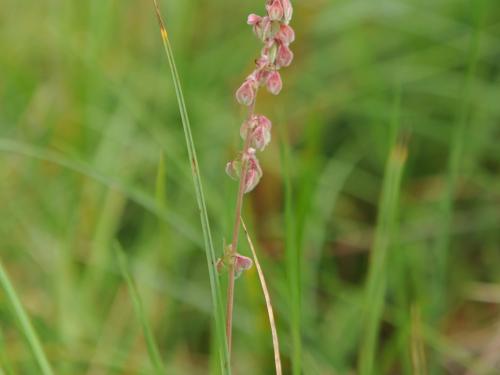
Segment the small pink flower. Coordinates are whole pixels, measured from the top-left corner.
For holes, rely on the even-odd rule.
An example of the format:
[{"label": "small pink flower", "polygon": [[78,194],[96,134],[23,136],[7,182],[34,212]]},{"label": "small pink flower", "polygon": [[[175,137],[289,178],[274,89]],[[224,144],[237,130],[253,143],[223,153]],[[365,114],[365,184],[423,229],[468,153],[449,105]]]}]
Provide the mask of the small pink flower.
[{"label": "small pink flower", "polygon": [[274,95],[278,95],[280,92],[282,88],[282,80],[279,72],[277,71],[271,71],[268,75],[267,77],[266,86],[269,92],[273,94]]},{"label": "small pink flower", "polygon": [[235,272],[235,277],[238,278],[242,273],[243,272],[251,268],[253,264],[253,263],[252,259],[237,253],[235,256],[234,262]]},{"label": "small pink flower", "polygon": [[281,24],[280,29],[277,33],[275,37],[277,39],[283,44],[288,45],[294,41],[295,39],[295,33],[293,29],[293,28],[286,24]]},{"label": "small pink flower", "polygon": [[266,83],[268,71],[266,69],[268,68],[269,64],[269,60],[267,56],[261,56],[260,58],[255,61],[256,67],[254,71],[252,72],[251,77],[259,84],[257,85],[262,85]]},{"label": "small pink flower", "polygon": [[249,15],[247,19],[247,24],[254,26],[260,22],[262,18],[262,17],[252,13],[252,14]]},{"label": "small pink flower", "polygon": [[261,151],[270,143],[271,139],[271,132],[272,124],[270,120],[265,116],[261,115],[254,115],[251,119],[243,123],[240,129],[240,134],[244,141],[248,135],[250,138],[250,143],[252,147],[260,151]]},{"label": "small pink flower", "polygon": [[[253,266],[253,261],[249,258],[238,253],[236,253],[233,255],[226,250],[226,251],[222,257],[218,259],[215,265],[216,269],[219,274],[227,270],[231,265],[234,266],[235,276],[237,278],[245,271],[249,269]],[[229,244],[229,248],[231,247]]]},{"label": "small pink flower", "polygon": [[264,41],[270,37],[271,33],[271,21],[269,17],[268,16],[262,17],[260,17],[257,21],[257,17],[259,17],[260,16],[253,17],[256,15],[250,15],[247,21],[248,23],[253,22],[253,30],[256,36],[263,41]]},{"label": "small pink flower", "polygon": [[245,81],[236,92],[236,98],[239,103],[243,105],[249,106],[254,102],[256,93],[256,86],[257,82],[252,78],[246,80]]},{"label": "small pink flower", "polygon": [[284,10],[280,0],[275,0],[270,2],[266,5],[266,8],[270,19],[274,21],[277,21],[282,19],[284,15]]},{"label": "small pink flower", "polygon": [[240,134],[243,140],[245,140],[247,136],[250,136],[250,141],[252,147],[261,151],[270,143],[271,139],[271,135],[272,123],[266,116],[262,115],[254,115],[251,119],[243,123],[240,129]]},{"label": "small pink flower", "polygon": [[278,48],[276,60],[276,64],[280,67],[288,67],[291,63],[293,59],[293,52],[286,45],[282,44],[281,43],[279,47]]},{"label": "small pink flower", "polygon": [[260,166],[259,162],[255,155],[255,149],[249,148],[245,154],[244,157],[247,163],[244,185],[244,193],[247,193],[253,190],[260,180],[262,176],[262,170]]},{"label": "small pink flower", "polygon": [[270,143],[271,139],[271,131],[270,127],[257,126],[254,130],[252,134],[252,145],[260,151],[264,150],[265,147]]},{"label": "small pink flower", "polygon": [[281,0],[281,2],[284,12],[284,21],[287,25],[289,23],[292,17],[293,13],[293,8],[291,4],[290,0]]}]

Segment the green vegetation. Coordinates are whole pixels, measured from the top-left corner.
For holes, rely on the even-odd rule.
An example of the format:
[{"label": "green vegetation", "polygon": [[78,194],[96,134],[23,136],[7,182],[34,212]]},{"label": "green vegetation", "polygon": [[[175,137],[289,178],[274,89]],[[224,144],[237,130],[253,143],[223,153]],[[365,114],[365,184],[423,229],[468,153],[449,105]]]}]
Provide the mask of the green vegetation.
[{"label": "green vegetation", "polygon": [[[240,149],[239,128],[245,116],[233,97],[260,45],[245,23],[247,13],[263,12],[265,0],[227,1],[174,0],[159,2],[170,35],[166,59],[152,1],[4,1],[0,15],[0,274],[0,374],[220,374],[228,362],[223,337],[226,276],[217,276],[211,266],[231,235],[237,184],[224,174],[225,163]],[[265,174],[257,189],[245,197],[244,216],[268,284],[277,325],[284,374],[500,374],[498,347],[500,306],[500,3],[492,0],[307,0],[294,2],[295,61],[283,74],[285,86],[281,96],[260,95],[256,108],[273,119],[273,143],[259,156]],[[236,280],[232,364],[234,374],[274,374],[275,364],[269,318],[255,267]],[[247,241],[241,239],[239,253],[250,257]]]}]

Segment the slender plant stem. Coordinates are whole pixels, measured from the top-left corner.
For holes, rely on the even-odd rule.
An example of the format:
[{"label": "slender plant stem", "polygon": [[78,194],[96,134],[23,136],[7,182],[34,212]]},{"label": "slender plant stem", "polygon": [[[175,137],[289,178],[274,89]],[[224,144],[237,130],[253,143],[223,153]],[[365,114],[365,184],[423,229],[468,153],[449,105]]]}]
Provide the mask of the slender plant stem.
[{"label": "slender plant stem", "polygon": [[[233,259],[237,252],[240,224],[241,226],[241,218],[247,169],[247,162],[243,156],[242,170],[240,177],[235,213],[235,219],[232,240],[230,248],[231,254],[231,259]],[[232,340],[232,326],[234,303],[235,266],[231,260],[229,267],[229,274],[227,292],[226,321],[226,331],[229,356],[231,356]],[[247,129],[242,155],[245,155],[250,146],[251,137],[250,136],[250,129]],[[249,109],[247,120],[250,120],[254,114],[257,94],[256,92],[255,98]]]}]

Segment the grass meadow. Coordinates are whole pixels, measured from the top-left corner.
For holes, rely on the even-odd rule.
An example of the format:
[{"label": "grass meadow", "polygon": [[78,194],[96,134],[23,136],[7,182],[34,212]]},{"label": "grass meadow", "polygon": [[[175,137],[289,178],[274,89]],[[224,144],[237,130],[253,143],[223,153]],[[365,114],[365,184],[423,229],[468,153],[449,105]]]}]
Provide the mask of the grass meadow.
[{"label": "grass meadow", "polygon": [[[160,0],[179,79],[172,79],[152,1],[110,0],[1,0],[0,15],[0,375],[229,374],[218,358],[224,353],[220,332],[227,279],[207,269],[208,241],[213,243],[213,256],[220,257],[233,229],[237,184],[224,174],[225,163],[242,147],[238,131],[245,114],[233,97],[261,48],[246,22],[248,13],[263,13],[265,0]],[[259,157],[265,175],[257,188],[245,197],[243,214],[267,281],[275,315],[284,374],[300,375],[500,374],[500,2],[496,0],[295,0],[294,4],[295,60],[283,73],[284,89],[278,97],[262,92],[256,108],[273,119],[273,141]],[[244,375],[275,374],[273,348],[266,307],[255,266],[236,281],[231,374]],[[188,140],[193,139],[198,163],[186,147],[186,112],[190,120]],[[250,247],[241,235],[239,252],[251,257]],[[180,82],[187,111],[178,105]],[[200,223],[200,196],[205,205]]]}]

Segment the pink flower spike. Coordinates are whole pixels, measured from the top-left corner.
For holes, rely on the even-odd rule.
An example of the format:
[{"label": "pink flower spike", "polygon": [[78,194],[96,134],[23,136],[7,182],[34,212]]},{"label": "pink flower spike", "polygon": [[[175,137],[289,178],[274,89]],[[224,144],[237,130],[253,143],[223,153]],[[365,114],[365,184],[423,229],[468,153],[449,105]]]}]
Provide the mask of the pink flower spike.
[{"label": "pink flower spike", "polygon": [[293,52],[286,45],[282,44],[281,43],[279,47],[278,48],[276,60],[276,64],[280,67],[288,67],[291,63],[293,59]]},{"label": "pink flower spike", "polygon": [[282,80],[279,72],[277,71],[271,71],[267,77],[266,86],[269,92],[273,94],[274,95],[278,95],[280,92],[282,88]]},{"label": "pink flower spike", "polygon": [[295,33],[293,29],[293,28],[286,24],[281,24],[280,29],[276,35],[276,39],[277,39],[283,44],[288,45],[293,42],[294,42],[295,38]]},{"label": "pink flower spike", "polygon": [[237,91],[236,94],[236,98],[239,103],[243,105],[249,106],[254,102],[256,93],[256,82],[252,79],[247,79],[240,87]]},{"label": "pink flower spike", "polygon": [[284,15],[284,10],[280,0],[275,0],[265,6],[267,7],[266,8],[270,19],[274,21],[278,21],[282,19]]},{"label": "pink flower spike", "polygon": [[262,18],[262,17],[252,13],[252,14],[249,15],[247,19],[247,24],[254,26],[260,22]]}]

